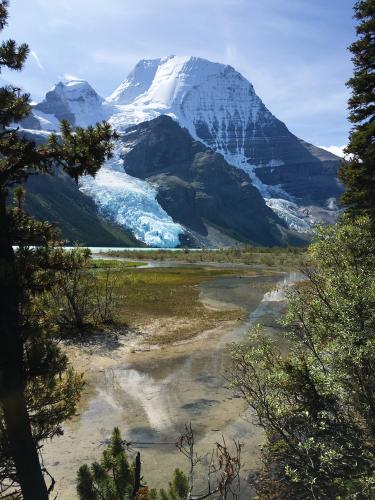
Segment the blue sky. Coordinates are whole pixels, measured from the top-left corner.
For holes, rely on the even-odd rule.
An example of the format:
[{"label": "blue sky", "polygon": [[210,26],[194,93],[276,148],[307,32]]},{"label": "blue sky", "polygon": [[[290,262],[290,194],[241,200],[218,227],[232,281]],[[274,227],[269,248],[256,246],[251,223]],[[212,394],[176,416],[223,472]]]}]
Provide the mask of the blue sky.
[{"label": "blue sky", "polygon": [[3,72],[3,79],[24,87],[37,101],[58,81],[74,76],[85,79],[104,97],[110,94],[126,76],[139,59],[160,57],[171,54],[200,56],[212,60],[231,64],[252,82],[256,91],[268,108],[298,136],[317,145],[340,146],[347,142],[349,126],[346,117],[349,92],[345,85],[353,70],[347,46],[354,40],[355,34],[352,16],[353,0],[77,0],[10,0],[10,15],[9,26],[3,33],[3,37],[14,37],[29,44],[33,52],[23,73]]}]

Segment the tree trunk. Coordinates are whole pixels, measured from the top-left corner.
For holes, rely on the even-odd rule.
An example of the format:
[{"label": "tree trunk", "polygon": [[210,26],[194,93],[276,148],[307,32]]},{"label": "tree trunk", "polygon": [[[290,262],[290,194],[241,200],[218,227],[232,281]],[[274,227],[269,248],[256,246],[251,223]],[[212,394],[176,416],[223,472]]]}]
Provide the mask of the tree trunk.
[{"label": "tree trunk", "polygon": [[137,452],[135,463],[134,477],[133,494],[132,498],[136,498],[138,492],[141,486],[141,463],[140,452]]},{"label": "tree trunk", "polygon": [[37,449],[32,434],[30,422],[25,399],[25,388],[26,382],[23,361],[23,340],[21,336],[19,311],[21,294],[18,286],[14,255],[10,238],[5,206],[6,193],[1,189],[0,197],[0,326],[0,402],[3,412],[10,453],[14,460],[19,484],[25,500],[48,500],[48,493],[39,461]]}]

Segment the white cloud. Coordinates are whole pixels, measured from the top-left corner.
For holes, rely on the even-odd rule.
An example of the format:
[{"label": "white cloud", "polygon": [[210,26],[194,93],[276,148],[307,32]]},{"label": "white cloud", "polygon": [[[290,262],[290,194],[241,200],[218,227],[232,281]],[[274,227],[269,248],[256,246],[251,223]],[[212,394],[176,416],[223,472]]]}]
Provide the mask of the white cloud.
[{"label": "white cloud", "polygon": [[64,80],[69,81],[82,80],[81,78],[73,74],[65,73],[63,76]]},{"label": "white cloud", "polygon": [[37,65],[40,69],[44,71],[44,67],[41,62],[38,55],[37,54],[34,50],[31,50],[30,53],[31,55],[34,59]]},{"label": "white cloud", "polygon": [[344,149],[345,149],[347,145],[339,146],[332,145],[330,146],[319,146],[319,147],[328,151],[338,156],[344,158],[348,156],[346,154],[345,156]]}]

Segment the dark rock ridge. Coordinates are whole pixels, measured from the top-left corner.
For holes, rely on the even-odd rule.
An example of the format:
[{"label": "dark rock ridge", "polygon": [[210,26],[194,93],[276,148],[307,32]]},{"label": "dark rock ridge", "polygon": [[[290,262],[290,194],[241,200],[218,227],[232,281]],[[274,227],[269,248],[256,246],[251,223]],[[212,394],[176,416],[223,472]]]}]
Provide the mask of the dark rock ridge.
[{"label": "dark rock ridge", "polygon": [[[325,206],[329,198],[338,197],[342,192],[342,187],[337,178],[337,172],[339,165],[339,158],[329,152],[308,143],[298,138],[287,129],[286,125],[275,117],[261,103],[258,110],[258,117],[256,121],[249,120],[245,122],[238,114],[227,118],[225,130],[215,126],[210,131],[204,120],[195,122],[196,134],[206,144],[214,150],[223,152],[229,160],[231,156],[242,155],[246,160],[247,164],[255,166],[255,175],[267,186],[276,186],[283,189],[296,203],[304,205],[315,204]],[[241,143],[239,148],[239,138],[244,138]]]},{"label": "dark rock ridge", "polygon": [[[306,205],[313,204],[325,206],[329,198],[337,198],[344,191],[337,178],[337,173],[339,165],[339,159],[334,155],[322,149],[309,144],[293,135],[282,122],[275,118],[266,122],[258,121],[254,124],[249,124],[245,131],[244,154],[249,165],[256,165],[255,174],[266,186],[277,186],[283,189],[298,204]],[[227,146],[230,153],[235,155],[238,142],[237,134],[242,133],[241,125],[238,129],[233,121],[228,128],[227,137]],[[215,149],[215,142],[209,136],[202,134],[202,130],[199,126],[196,133],[204,142]],[[274,163],[276,159],[283,163],[278,165]],[[234,130],[235,134],[231,135]]]},{"label": "dark rock ridge", "polygon": [[127,151],[122,155],[126,172],[131,175],[147,181],[157,189],[157,199],[161,206],[171,215],[173,219],[195,234],[204,238],[209,237],[209,227],[213,227],[237,241],[268,245],[282,244],[287,241],[285,224],[266,205],[258,190],[253,187],[247,175],[242,171],[228,164],[223,157],[192,138],[189,132],[168,116],[163,115],[155,119],[129,128],[122,140]]}]

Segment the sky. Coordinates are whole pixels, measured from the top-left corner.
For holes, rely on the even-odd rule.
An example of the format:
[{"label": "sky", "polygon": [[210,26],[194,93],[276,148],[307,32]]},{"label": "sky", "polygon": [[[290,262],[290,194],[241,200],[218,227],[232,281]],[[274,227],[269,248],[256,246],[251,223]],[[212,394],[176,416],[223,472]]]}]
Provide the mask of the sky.
[{"label": "sky", "polygon": [[28,42],[31,51],[25,70],[19,73],[4,71],[1,79],[15,84],[30,92],[33,99],[39,101],[52,86],[59,81],[75,78],[86,79],[103,98],[110,95],[140,59],[162,57],[170,54],[199,56],[214,61],[230,64],[248,79],[271,112],[285,123],[294,134],[316,145],[339,148],[347,143],[350,125],[347,120],[347,100],[350,94],[345,84],[353,70],[348,47],[355,38],[352,0],[21,0],[10,0],[10,13],[9,24],[2,34],[2,39],[12,37],[19,42]]}]

